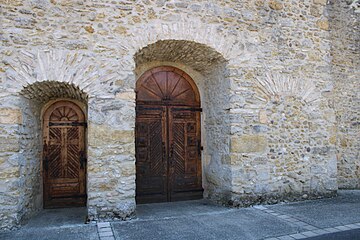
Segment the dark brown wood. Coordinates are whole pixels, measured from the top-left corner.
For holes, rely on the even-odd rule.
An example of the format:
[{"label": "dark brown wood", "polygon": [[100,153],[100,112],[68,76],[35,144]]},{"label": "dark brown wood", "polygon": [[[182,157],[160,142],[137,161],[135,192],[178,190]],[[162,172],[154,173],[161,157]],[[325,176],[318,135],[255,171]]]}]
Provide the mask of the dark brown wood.
[{"label": "dark brown wood", "polygon": [[166,161],[165,153],[166,154],[165,144],[166,134],[164,130],[165,118],[163,107],[151,108],[142,107],[141,111],[137,111],[136,132],[136,169],[137,173],[136,184],[136,193],[138,201],[145,202],[162,202],[167,200],[167,196]]},{"label": "dark brown wood", "polygon": [[48,107],[43,116],[43,172],[44,200],[44,208],[86,206],[86,172],[85,133],[85,116],[79,106],[72,102],[68,101],[59,101]]},{"label": "dark brown wood", "polygon": [[171,105],[200,106],[200,96],[196,85],[191,78],[184,72],[176,68],[172,67],[158,67],[148,71],[141,76],[137,82],[136,93],[137,91],[137,104],[139,105],[143,104],[147,105],[151,104],[158,105]]},{"label": "dark brown wood", "polygon": [[202,198],[203,191],[202,187],[200,113],[200,100],[199,93],[194,82],[187,74],[180,70],[172,67],[159,67],[146,72],[139,80],[137,84],[136,132],[136,203],[146,203],[197,199]]},{"label": "dark brown wood", "polygon": [[169,110],[169,137],[170,153],[169,157],[170,165],[170,181],[171,201],[188,200],[202,198],[203,189],[202,188],[202,183],[201,148],[200,119],[200,112],[193,111],[191,108],[185,110],[185,108],[178,109],[172,106]]}]

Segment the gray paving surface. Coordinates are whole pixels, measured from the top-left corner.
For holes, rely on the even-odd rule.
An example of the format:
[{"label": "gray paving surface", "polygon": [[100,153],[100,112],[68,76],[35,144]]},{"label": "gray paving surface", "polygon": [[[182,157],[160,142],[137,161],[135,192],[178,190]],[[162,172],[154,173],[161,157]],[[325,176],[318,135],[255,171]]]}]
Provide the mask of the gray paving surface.
[{"label": "gray paving surface", "polygon": [[70,240],[74,239],[101,240],[120,240],[132,239],[136,240],[159,239],[243,239],[250,240],[255,239],[264,240],[307,239],[311,240],[330,239],[360,239],[360,191],[340,191],[339,196],[335,198],[284,204],[259,206],[248,208],[236,209],[213,205],[203,200],[160,204],[137,205],[137,218],[126,222],[118,222],[93,224],[85,224],[86,214],[86,208],[80,208],[45,210],[34,217],[25,225],[18,230],[10,232],[0,233],[0,240],[18,239],[23,240]]},{"label": "gray paving surface", "polygon": [[344,225],[356,222],[360,222],[360,191],[339,191],[339,196],[329,199],[324,199],[313,201],[309,201],[285,204],[271,205],[273,206],[267,206],[269,209],[286,214],[292,215],[294,217],[309,224],[313,225],[320,228],[331,227],[335,226]]},{"label": "gray paving surface", "polygon": [[307,240],[360,240],[360,229],[356,229],[358,230],[352,230],[340,232],[332,234],[327,234],[315,237],[308,238]]},{"label": "gray paving surface", "polygon": [[28,228],[13,232],[0,234],[0,239],[3,240],[62,240],[76,240],[80,239],[95,240],[99,240],[98,234],[97,232],[96,225],[85,225],[81,226],[64,227],[50,228]]},{"label": "gray paving surface", "polygon": [[84,224],[86,220],[87,212],[86,206],[82,208],[74,208],[52,209],[47,209],[40,212],[35,216],[29,220],[25,226],[27,228],[35,228],[50,227],[67,226],[71,226],[75,224]]},{"label": "gray paving surface", "polygon": [[99,239],[96,226],[95,224],[91,225],[85,223],[87,212],[86,208],[66,208],[62,209],[48,209],[42,211],[32,218],[22,227],[19,230],[5,233],[0,233],[0,239],[3,240],[70,240],[80,239],[97,240]]},{"label": "gray paving surface", "polygon": [[[282,235],[290,233],[296,233],[300,227],[292,226],[282,219],[278,219],[253,208],[241,209],[230,209],[222,207],[208,205],[204,206],[201,202],[196,202],[196,204],[189,202],[189,206],[184,208],[183,203],[177,204],[178,203],[158,205],[153,209],[154,214],[149,220],[149,215],[143,214],[144,209],[149,208],[149,205],[145,206],[142,205],[138,206],[138,211],[142,213],[137,220],[128,222],[118,222],[112,224],[116,239],[245,239],[249,240]],[[174,216],[170,216],[171,211],[178,213]],[[163,210],[157,213],[158,208]]]}]

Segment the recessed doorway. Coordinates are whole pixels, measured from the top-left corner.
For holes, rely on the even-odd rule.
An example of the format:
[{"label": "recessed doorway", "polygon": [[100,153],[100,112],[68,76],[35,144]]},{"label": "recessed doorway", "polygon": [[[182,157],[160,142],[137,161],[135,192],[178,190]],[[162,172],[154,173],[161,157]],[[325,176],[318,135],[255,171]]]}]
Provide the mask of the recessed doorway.
[{"label": "recessed doorway", "polygon": [[136,93],[136,156],[136,203],[168,202],[173,201],[199,199],[203,197],[202,180],[201,149],[201,140],[200,97],[198,89],[191,77],[181,70],[174,67],[165,66],[151,69],[142,75],[137,82]]},{"label": "recessed doorway", "polygon": [[85,140],[85,131],[86,123],[85,114],[78,105],[71,101],[57,101],[48,107],[44,113],[43,118],[43,164],[44,208],[71,207],[86,206],[86,163]]}]

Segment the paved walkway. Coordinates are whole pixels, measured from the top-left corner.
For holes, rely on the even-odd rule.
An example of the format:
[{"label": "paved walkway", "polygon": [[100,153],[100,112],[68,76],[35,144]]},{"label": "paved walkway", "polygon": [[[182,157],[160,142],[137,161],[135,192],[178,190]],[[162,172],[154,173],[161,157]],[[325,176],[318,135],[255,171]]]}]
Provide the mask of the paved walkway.
[{"label": "paved walkway", "polygon": [[335,198],[284,204],[255,206],[249,208],[235,209],[212,205],[203,200],[172,203],[138,205],[137,210],[137,218],[131,221],[121,222],[90,224],[83,224],[86,215],[85,209],[51,210],[44,211],[19,230],[14,232],[0,233],[0,239],[47,239],[51,240],[70,239],[122,240],[131,239],[141,240],[154,239],[236,239],[250,240],[254,239],[271,240],[306,239],[312,240],[329,239],[349,239],[353,240],[360,239],[360,191],[339,191],[339,196]]}]

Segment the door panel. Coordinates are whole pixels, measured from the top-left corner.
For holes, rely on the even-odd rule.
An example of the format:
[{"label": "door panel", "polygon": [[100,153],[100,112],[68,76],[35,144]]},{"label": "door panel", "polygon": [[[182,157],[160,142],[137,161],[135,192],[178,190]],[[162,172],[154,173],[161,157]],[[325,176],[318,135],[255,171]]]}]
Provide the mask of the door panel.
[{"label": "door panel", "polygon": [[200,113],[191,108],[184,108],[178,109],[173,107],[157,106],[138,106],[136,120],[136,197],[137,203],[146,203],[198,199],[202,198],[203,191],[201,181],[201,174],[200,125]]},{"label": "door panel", "polygon": [[191,108],[179,108],[171,107],[169,117],[169,143],[173,152],[170,156],[170,161],[171,163],[170,168],[171,176],[170,174],[171,190],[171,201],[197,199],[202,198],[203,188],[202,190],[201,148],[200,117],[200,113]]},{"label": "door panel", "polygon": [[85,133],[84,115],[80,108],[72,102],[65,101],[61,101],[55,103],[47,109],[44,115],[44,130],[43,165],[44,187],[44,208],[64,207],[85,206],[86,202],[86,196],[85,175],[86,167],[84,147],[85,145],[84,133]]},{"label": "door panel", "polygon": [[138,203],[151,202],[160,202],[167,201],[167,164],[165,156],[166,156],[165,133],[165,109],[162,107],[150,108],[142,107],[141,109],[137,107],[136,128],[136,174],[137,172],[136,181],[136,199]]}]

